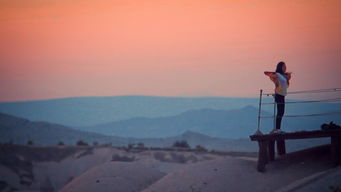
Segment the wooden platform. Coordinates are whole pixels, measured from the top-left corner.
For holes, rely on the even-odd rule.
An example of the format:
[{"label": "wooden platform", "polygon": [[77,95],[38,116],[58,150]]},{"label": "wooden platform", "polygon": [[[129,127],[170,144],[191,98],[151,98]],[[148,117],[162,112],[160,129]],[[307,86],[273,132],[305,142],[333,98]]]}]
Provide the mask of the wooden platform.
[{"label": "wooden platform", "polygon": [[265,165],[270,161],[275,160],[275,144],[277,141],[277,151],[278,155],[282,155],[286,154],[285,140],[292,139],[303,139],[314,138],[331,137],[331,154],[334,165],[339,165],[341,158],[341,129],[336,130],[328,130],[304,131],[288,133],[271,134],[257,135],[251,135],[250,138],[253,141],[258,141],[259,146],[258,161],[257,170],[261,172],[265,172]]}]

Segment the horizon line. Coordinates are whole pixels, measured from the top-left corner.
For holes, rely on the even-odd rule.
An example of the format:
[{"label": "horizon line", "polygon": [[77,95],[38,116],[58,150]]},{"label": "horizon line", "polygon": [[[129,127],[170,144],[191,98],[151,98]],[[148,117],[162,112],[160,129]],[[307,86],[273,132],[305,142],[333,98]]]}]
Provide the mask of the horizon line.
[{"label": "horizon line", "polygon": [[67,99],[86,98],[102,98],[121,97],[146,97],[165,98],[185,98],[183,99],[190,98],[194,98],[198,99],[203,98],[238,98],[253,99],[258,97],[247,97],[239,96],[241,97],[231,96],[169,96],[151,95],[141,95],[137,94],[135,95],[120,95],[102,96],[79,96],[61,97],[51,98],[33,99],[23,100],[5,101],[0,101],[0,103],[10,103],[29,102],[43,101],[60,100]]}]

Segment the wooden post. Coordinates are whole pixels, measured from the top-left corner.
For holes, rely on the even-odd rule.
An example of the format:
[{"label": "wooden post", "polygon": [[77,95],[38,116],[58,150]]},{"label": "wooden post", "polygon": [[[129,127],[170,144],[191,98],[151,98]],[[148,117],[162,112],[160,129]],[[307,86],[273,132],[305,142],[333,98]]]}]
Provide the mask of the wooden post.
[{"label": "wooden post", "polygon": [[265,166],[268,161],[267,145],[267,141],[263,140],[260,140],[258,141],[259,145],[258,161],[257,170],[260,172],[265,172]]},{"label": "wooden post", "polygon": [[261,113],[261,109],[262,99],[262,95],[263,91],[261,88],[260,93],[259,105],[258,118],[258,123],[257,132],[261,131],[260,130],[260,122],[261,118],[260,120]]},{"label": "wooden post", "polygon": [[286,154],[286,151],[285,140],[277,140],[277,151],[278,155],[282,155]]},{"label": "wooden post", "polygon": [[268,164],[269,162],[269,153],[268,149],[269,141],[268,140],[264,140],[265,154],[265,164]]},{"label": "wooden post", "polygon": [[270,140],[268,146],[269,157],[269,161],[273,161],[275,158],[275,140]]},{"label": "wooden post", "polygon": [[332,162],[334,166],[337,166],[338,165],[340,161],[341,149],[341,137],[333,136],[331,136],[331,150]]}]

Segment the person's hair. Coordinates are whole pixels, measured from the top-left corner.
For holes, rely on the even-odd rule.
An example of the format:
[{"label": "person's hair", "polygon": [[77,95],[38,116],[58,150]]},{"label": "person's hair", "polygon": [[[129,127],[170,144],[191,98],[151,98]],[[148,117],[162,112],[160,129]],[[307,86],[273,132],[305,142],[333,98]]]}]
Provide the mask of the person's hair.
[{"label": "person's hair", "polygon": [[286,64],[282,61],[278,63],[276,68],[276,72],[284,75],[283,66],[284,65]]},{"label": "person's hair", "polygon": [[285,66],[285,62],[282,61],[278,63],[276,68],[276,72],[282,74],[287,80],[287,84],[289,85],[290,84],[289,81],[288,77],[284,74],[283,67],[284,64]]}]

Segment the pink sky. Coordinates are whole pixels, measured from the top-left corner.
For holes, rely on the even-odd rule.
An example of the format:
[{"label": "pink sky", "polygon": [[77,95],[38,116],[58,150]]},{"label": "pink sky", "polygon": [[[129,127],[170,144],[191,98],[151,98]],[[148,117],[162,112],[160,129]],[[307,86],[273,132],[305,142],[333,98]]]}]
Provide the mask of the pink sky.
[{"label": "pink sky", "polygon": [[341,57],[341,0],[287,0],[283,1],[273,0],[194,0],[171,0],[167,1],[157,0],[55,0],[0,0],[0,101],[18,101],[81,96],[145,95],[172,96],[212,96],[257,97],[259,89],[272,90],[274,85],[262,73],[266,70],[273,70],[279,60],[286,61],[288,70],[294,72],[290,89],[299,90],[340,87]]}]

